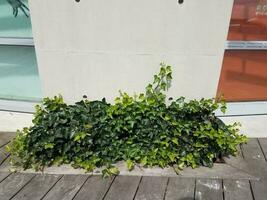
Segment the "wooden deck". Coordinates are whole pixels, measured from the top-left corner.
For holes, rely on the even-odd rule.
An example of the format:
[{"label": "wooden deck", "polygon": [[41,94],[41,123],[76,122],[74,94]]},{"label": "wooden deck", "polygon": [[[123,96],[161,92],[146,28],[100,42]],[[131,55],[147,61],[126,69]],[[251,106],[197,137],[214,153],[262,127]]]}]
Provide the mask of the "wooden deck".
[{"label": "wooden deck", "polygon": [[[103,200],[161,200],[218,200],[267,200],[267,172],[263,170],[261,179],[259,181],[246,179],[235,179],[234,174],[232,178],[228,179],[198,178],[168,177],[140,176],[118,176],[107,179],[102,179],[101,176],[82,175],[73,175],[67,174],[63,175],[55,174],[15,173],[0,172],[0,200],[16,199],[17,200],[35,200],[39,199],[50,200]],[[262,162],[267,163],[267,138],[261,139],[254,138],[249,140],[248,144],[241,146],[241,156],[244,161],[253,163]],[[4,147],[12,137],[9,135],[0,135],[0,150],[1,154],[0,161],[0,168],[9,155],[4,151]],[[254,170],[258,171],[263,168],[257,168],[257,163]]]}]

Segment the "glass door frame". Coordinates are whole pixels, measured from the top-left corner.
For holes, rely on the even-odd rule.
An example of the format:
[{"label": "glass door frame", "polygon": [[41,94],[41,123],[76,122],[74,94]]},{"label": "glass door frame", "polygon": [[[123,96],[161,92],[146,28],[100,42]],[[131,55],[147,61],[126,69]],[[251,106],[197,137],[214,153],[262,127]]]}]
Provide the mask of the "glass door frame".
[{"label": "glass door frame", "polygon": [[[34,107],[36,103],[40,103],[38,102],[34,102],[19,100],[10,100],[0,99],[0,110],[3,111],[17,112],[28,113],[34,113]],[[0,37],[0,46],[25,46],[34,47],[34,41],[32,37]]]},{"label": "glass door frame", "polygon": [[34,47],[34,42],[32,37],[24,37],[26,38],[22,37],[0,37],[0,45],[15,46],[30,46]]},{"label": "glass door frame", "polygon": [[[219,111],[216,112],[216,115],[221,116],[237,116],[258,115],[267,115],[267,101],[241,101],[239,102],[231,102],[227,103],[227,107],[228,107],[226,114],[224,115]],[[267,49],[267,41],[257,41],[227,40],[225,44],[225,51],[228,50],[261,50],[266,51]]]}]

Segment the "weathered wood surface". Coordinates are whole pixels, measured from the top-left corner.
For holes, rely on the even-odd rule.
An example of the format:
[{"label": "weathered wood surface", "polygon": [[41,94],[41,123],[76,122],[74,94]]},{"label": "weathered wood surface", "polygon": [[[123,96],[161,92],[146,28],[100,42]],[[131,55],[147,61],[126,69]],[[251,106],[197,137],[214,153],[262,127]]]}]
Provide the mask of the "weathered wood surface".
[{"label": "weathered wood surface", "polygon": [[89,176],[85,175],[64,175],[56,184],[47,194],[43,199],[44,200],[72,200],[76,194],[80,189]]},{"label": "weathered wood surface", "polygon": [[0,185],[0,200],[6,200],[10,199],[15,200],[33,200],[37,199],[54,200],[67,200],[71,199],[78,200],[129,200],[139,199],[144,200],[200,200],[253,200],[253,195],[255,200],[266,200],[267,180],[255,181],[251,181],[251,187],[249,180],[233,180],[203,179],[198,179],[174,177],[170,178],[162,177],[147,177],[125,176],[117,176],[113,181],[113,178],[107,179],[103,179],[99,176],[71,175],[66,175],[62,177],[59,175],[44,175],[26,174],[16,173],[18,174],[5,175]]},{"label": "weathered wood surface", "polygon": [[263,179],[259,181],[251,181],[251,187],[253,192],[254,198],[254,200],[267,200],[267,179]]},{"label": "weathered wood surface", "polygon": [[37,199],[41,199],[53,186],[60,178],[62,176],[58,175],[50,175],[44,174],[46,175],[39,175],[41,174],[37,175],[15,196],[12,200],[24,200]]},{"label": "weathered wood surface", "polygon": [[10,159],[11,159],[9,155],[1,164],[0,167],[1,172],[5,172],[10,171],[10,170],[12,167],[10,163]]},{"label": "weathered wood surface", "polygon": [[102,200],[110,187],[114,177],[110,178],[103,179],[101,176],[90,176],[86,182],[77,194],[74,199],[75,200]]},{"label": "weathered wood surface", "polygon": [[238,163],[236,165],[238,168],[248,172],[252,175],[253,175],[259,179],[263,179],[261,178],[267,179],[267,163],[265,158],[263,149],[265,149],[265,144],[263,139],[261,143],[260,140],[256,138],[250,138],[247,144],[242,145],[242,151],[244,156],[244,160],[242,162],[242,160]]},{"label": "weathered wood surface", "polygon": [[221,180],[213,179],[198,179],[196,180],[195,199],[198,200],[223,200],[222,183],[222,181]]},{"label": "weathered wood surface", "polygon": [[188,199],[186,200],[194,199],[195,181],[195,179],[191,178],[172,178],[174,177],[170,178],[169,179],[168,185],[166,191],[165,200],[177,200]]},{"label": "weathered wood surface", "polygon": [[253,198],[252,193],[250,188],[250,184],[248,180],[224,180],[223,182],[224,192],[224,196],[225,200],[253,200]]},{"label": "weathered wood surface", "polygon": [[241,147],[241,145],[238,145],[237,148],[238,151],[235,157],[239,159],[243,159],[244,158],[243,153]]},{"label": "weathered wood surface", "polygon": [[0,132],[0,165],[3,164],[4,161],[8,158],[9,154],[6,150],[6,144],[7,146],[14,137],[15,137],[15,133],[10,133]]},{"label": "weathered wood surface", "polygon": [[164,198],[165,192],[167,186],[168,178],[164,177],[142,177],[135,199],[136,200],[161,200]]},{"label": "weathered wood surface", "polygon": [[254,160],[252,159],[261,160],[265,160],[265,158],[262,151],[257,138],[250,138],[248,141],[248,143],[244,145],[242,145],[242,149],[244,158],[248,160]]},{"label": "weathered wood surface", "polygon": [[0,147],[1,147],[7,144],[15,137],[15,133],[10,133],[0,132]]},{"label": "weathered wood surface", "polygon": [[137,190],[141,177],[133,176],[117,176],[114,181],[109,190],[105,198],[105,200],[130,200],[134,199],[135,194]]},{"label": "weathered wood surface", "polygon": [[0,199],[2,200],[6,200],[10,199],[24,187],[35,175],[33,174],[12,174],[9,176],[0,183]]},{"label": "weathered wood surface", "polygon": [[258,139],[262,150],[265,157],[266,162],[267,160],[267,138],[261,138],[259,139]]},{"label": "weathered wood surface", "polygon": [[7,172],[0,172],[0,183],[9,175],[11,174]]},{"label": "weathered wood surface", "polygon": [[6,150],[6,146],[2,146],[0,149],[0,165],[6,160],[9,155],[9,154]]}]

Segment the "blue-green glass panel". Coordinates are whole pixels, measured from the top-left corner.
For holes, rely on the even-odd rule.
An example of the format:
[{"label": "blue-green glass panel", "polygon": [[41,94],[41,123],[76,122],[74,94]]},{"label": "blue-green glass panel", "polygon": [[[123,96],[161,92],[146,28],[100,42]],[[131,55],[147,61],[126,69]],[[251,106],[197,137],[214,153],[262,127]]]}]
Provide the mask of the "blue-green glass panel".
[{"label": "blue-green glass panel", "polygon": [[[14,17],[13,14],[12,8],[8,3],[6,0],[0,0],[0,37],[32,37],[31,21],[29,17],[26,17],[20,10],[17,17]],[[22,2],[23,2],[27,5],[28,0],[22,0]]]},{"label": "blue-green glass panel", "polygon": [[22,100],[35,101],[39,101],[42,97],[40,80],[39,79],[38,71],[35,52],[34,47],[16,46],[0,46],[0,98],[5,99]]}]

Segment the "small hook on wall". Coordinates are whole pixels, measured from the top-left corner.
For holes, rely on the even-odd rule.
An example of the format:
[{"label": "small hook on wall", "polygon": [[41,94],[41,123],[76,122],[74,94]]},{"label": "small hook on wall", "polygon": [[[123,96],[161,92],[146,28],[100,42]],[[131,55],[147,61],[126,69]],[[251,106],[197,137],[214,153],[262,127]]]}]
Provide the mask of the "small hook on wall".
[{"label": "small hook on wall", "polygon": [[179,5],[180,4],[184,3],[184,0],[178,0]]}]

